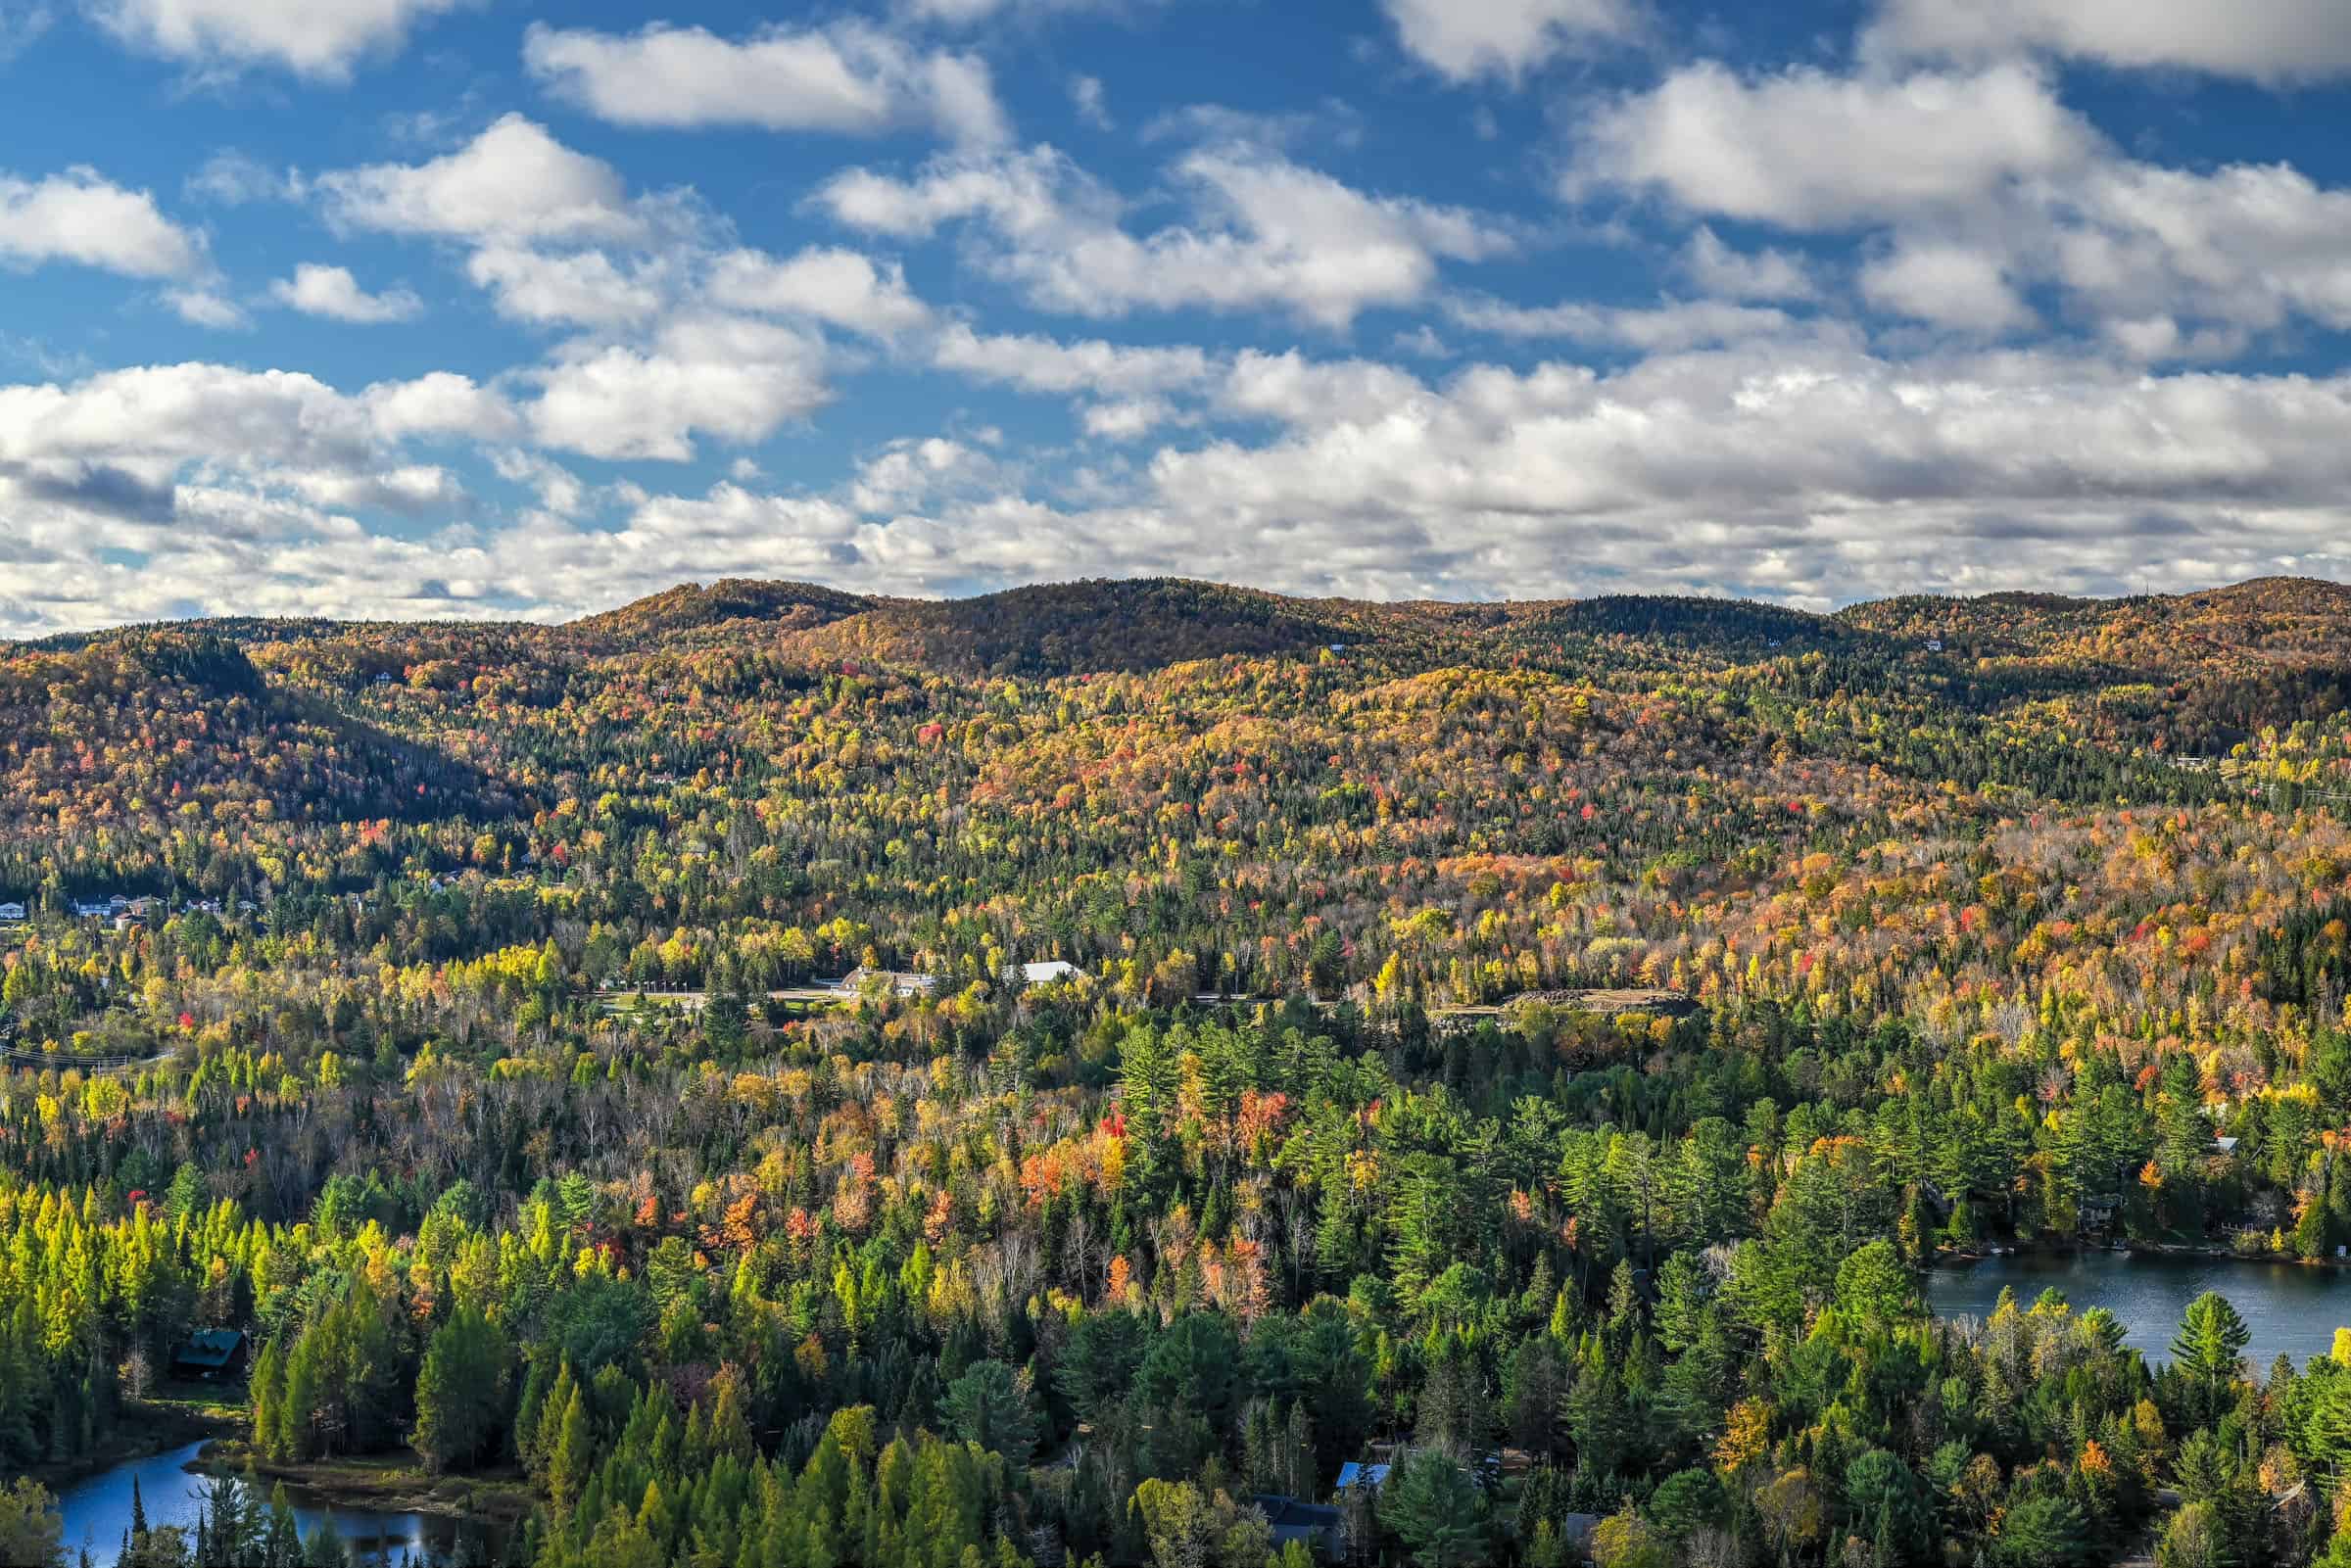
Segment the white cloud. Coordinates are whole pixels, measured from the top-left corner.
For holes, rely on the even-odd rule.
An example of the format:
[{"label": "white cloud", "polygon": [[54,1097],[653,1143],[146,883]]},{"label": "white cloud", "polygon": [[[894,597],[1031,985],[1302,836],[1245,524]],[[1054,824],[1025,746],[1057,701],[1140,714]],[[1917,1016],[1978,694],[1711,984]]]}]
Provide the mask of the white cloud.
[{"label": "white cloud", "polygon": [[260,463],[313,469],[364,465],[388,437],[369,410],[369,399],[349,399],[312,376],[286,371],[252,372],[204,362],[112,370],[69,386],[52,384],[0,386],[0,460],[75,459],[165,469],[186,462]]},{"label": "white cloud", "polygon": [[1295,351],[1279,354],[1246,351],[1236,358],[1218,396],[1219,406],[1226,413],[1289,425],[1324,428],[1350,420],[1376,423],[1392,417],[1408,416],[1426,403],[1426,389],[1417,378],[1393,366],[1364,359],[1314,360]]},{"label": "white cloud", "polygon": [[305,77],[335,81],[346,79],[360,57],[398,49],[414,24],[462,5],[465,0],[84,0],[93,18],[129,47],[216,71],[261,64],[279,66]]},{"label": "white cloud", "polygon": [[1670,302],[1658,307],[1609,308],[1573,303],[1538,308],[1522,307],[1484,297],[1463,297],[1446,301],[1447,315],[1462,327],[1516,338],[1555,337],[1648,352],[1676,350],[1780,334],[1789,330],[1793,320],[1784,310],[1713,301]]},{"label": "white cloud", "polygon": [[[1024,476],[963,442],[891,444],[835,496],[762,495],[734,482],[691,498],[619,493],[631,508],[615,527],[590,520],[578,481],[547,481],[562,503],[502,532],[456,527],[420,540],[374,536],[334,507],[406,505],[435,516],[462,502],[447,476],[386,448],[413,413],[435,429],[461,427],[483,412],[481,390],[455,376],[341,396],[310,378],[183,365],[99,377],[69,387],[0,389],[0,501],[10,516],[0,621],[23,632],[181,610],[375,614],[578,613],[681,580],[725,575],[813,577],[870,591],[919,593],[1051,578],[1176,571],[1302,592],[1489,597],[1707,588],[1818,603],[1887,592],[2018,588],[2108,592],[2145,572],[2163,589],[2280,571],[2351,576],[2350,378],[2152,374],[2080,356],[2024,351],[1905,362],[1815,338],[1656,356],[1611,375],[1569,364],[1469,368],[1437,386],[1378,364],[1244,356],[1215,400],[1279,423],[1261,446],[1226,438],[1163,448],[1128,479],[1096,473],[1079,502],[1056,507],[1023,493]],[[152,554],[142,571],[113,569],[95,553],[108,546]],[[509,477],[534,485],[538,456],[517,456]]]},{"label": "white cloud", "polygon": [[1489,73],[1513,80],[1558,55],[1589,52],[1596,47],[1627,41],[1641,31],[1641,14],[1629,0],[1382,0],[1406,50],[1453,81],[1464,81]]},{"label": "white cloud", "polygon": [[885,514],[932,505],[950,495],[972,495],[1004,484],[1003,468],[993,458],[960,442],[936,437],[893,442],[880,452],[860,462],[845,497],[859,512]]},{"label": "white cloud", "polygon": [[371,429],[382,441],[393,442],[415,437],[470,437],[481,440],[507,440],[519,430],[519,420],[502,396],[458,373],[433,372],[414,380],[376,384],[360,397]]},{"label": "white cloud", "polygon": [[534,24],[525,36],[525,61],[533,74],[561,96],[617,124],[676,128],[737,124],[779,130],[816,130],[869,135],[909,125],[928,125],[958,142],[993,144],[1008,139],[1009,127],[985,63],[974,55],[921,50],[866,23],[840,22],[821,29],[767,28],[736,43],[698,27],[655,24],[630,36]]},{"label": "white cloud", "polygon": [[1205,387],[1219,371],[1216,362],[1199,348],[1119,346],[1099,339],[1068,344],[1033,335],[982,335],[958,323],[941,332],[932,350],[934,366],[978,380],[1015,386],[1027,391],[1054,395],[1085,394],[1112,399],[1128,399]]},{"label": "white cloud", "polygon": [[240,151],[231,148],[215,154],[184,182],[183,193],[187,199],[234,207],[265,202],[303,200],[308,192],[308,182],[297,168],[274,168]]},{"label": "white cloud", "polygon": [[1108,111],[1106,92],[1100,77],[1080,73],[1070,79],[1070,93],[1073,106],[1080,119],[1094,128],[1107,131],[1114,128],[1115,123]]},{"label": "white cloud", "polygon": [[2337,330],[2351,330],[2351,190],[2323,188],[2287,166],[2228,166],[2205,174],[2115,161],[2048,196],[2054,240],[2025,244],[2020,261],[2046,265],[2082,307],[2107,317],[2184,316],[2251,330],[2268,330],[2297,315]]},{"label": "white cloud", "polygon": [[2055,176],[2086,166],[2101,146],[2097,132],[2059,103],[2039,74],[2008,63],[1969,74],[1924,71],[1899,78],[1842,77],[1806,68],[1746,79],[1715,64],[1703,64],[1674,71],[1658,87],[1607,103],[1585,122],[1580,156],[1565,189],[1574,196],[1597,184],[1659,194],[1683,209],[1808,230],[1876,225],[1904,213],[1961,208],[1995,196],[2017,180]]},{"label": "white cloud", "polygon": [[205,248],[200,238],[165,217],[148,192],[129,190],[107,181],[94,170],[83,167],[33,181],[0,173],[0,265],[26,266],[64,261],[140,278],[184,277],[201,267]]},{"label": "white cloud", "polygon": [[741,445],[763,440],[788,420],[807,415],[829,400],[822,343],[809,334],[782,326],[734,317],[687,316],[668,322],[648,348],[589,340],[561,350],[552,365],[530,373],[542,390],[529,411],[534,435],[545,445],[605,459],[686,460],[694,455],[696,434]]},{"label": "white cloud", "polygon": [[718,259],[706,287],[711,301],[729,309],[769,314],[802,315],[872,336],[887,337],[922,325],[931,317],[928,309],[908,290],[900,265],[881,265],[858,252],[836,248],[810,247],[786,260],[755,251],[739,249]]},{"label": "white cloud", "polygon": [[270,287],[271,296],[281,304],[300,312],[357,324],[383,324],[411,320],[423,312],[422,301],[412,292],[400,287],[371,296],[360,286],[352,272],[346,267],[306,262],[298,265],[292,278],[275,280]]},{"label": "white cloud", "polygon": [[[1654,91],[1617,100],[1598,112],[1566,190],[1576,195],[1601,185],[1660,194],[1679,208],[1798,229],[1874,232],[1879,238],[1858,271],[1859,296],[1874,309],[1942,326],[1999,333],[2036,325],[2027,288],[2056,290],[2065,317],[2136,358],[2224,357],[2299,319],[2342,331],[2351,319],[2351,191],[2323,187],[2287,164],[2183,170],[2130,160],[2058,101],[2040,74],[2010,62],[1972,73],[1836,76],[1809,70],[1743,79],[1714,65],[1680,71]],[[1702,225],[1681,260],[1681,271],[1709,294],[1754,301],[1818,295],[1804,262],[1775,250],[1742,257]]]},{"label": "white cloud", "polygon": [[840,221],[859,229],[904,239],[926,237],[948,222],[981,216],[1014,238],[1040,237],[1054,230],[1074,226],[1108,226],[1116,220],[1117,198],[1051,147],[1040,147],[1027,152],[935,163],[911,181],[855,167],[836,176],[817,192],[816,202]]},{"label": "white cloud", "polygon": [[216,330],[236,330],[250,325],[250,320],[243,309],[220,293],[216,287],[207,284],[166,290],[164,300],[181,318],[192,324]]},{"label": "white cloud", "polygon": [[1100,439],[1120,442],[1136,440],[1154,430],[1181,418],[1175,405],[1162,399],[1134,399],[1088,405],[1081,410],[1081,425],[1087,435]]},{"label": "white cloud", "polygon": [[817,198],[840,221],[873,231],[910,238],[962,218],[983,220],[997,242],[979,249],[978,265],[1023,286],[1040,309],[1112,317],[1137,309],[1277,308],[1324,328],[1344,329],[1365,309],[1413,304],[1429,292],[1442,259],[1478,261],[1509,253],[1516,242],[1502,224],[1467,210],[1362,193],[1327,175],[1256,149],[1232,146],[1193,150],[1173,170],[1191,200],[1191,218],[1138,237],[1121,226],[1116,202],[1096,183],[1048,148],[995,159],[943,161],[908,182],[859,169],[838,176]]},{"label": "white cloud", "polygon": [[637,235],[646,225],[630,209],[620,175],[603,162],[566,149],[540,125],[509,113],[461,149],[420,165],[376,165],[322,175],[317,182],[332,217],[342,224],[384,231],[474,240],[590,240]]},{"label": "white cloud", "polygon": [[2192,577],[2245,576],[2294,558],[2351,566],[2342,485],[2351,478],[2351,450],[2327,433],[2351,412],[2351,378],[2155,377],[2064,356],[2018,354],[1928,364],[1899,364],[1846,346],[1774,344],[1726,352],[1659,356],[1608,377],[1572,365],[1466,370],[1439,394],[1410,381],[1254,450],[1228,441],[1157,455],[1147,504],[1161,518],[1205,529],[1198,569],[1243,572],[1244,549],[1299,588],[1332,584],[1540,594],[1575,591],[1594,569],[1630,574],[1629,586],[1724,582],[1809,598],[1914,590],[1922,583],[2059,587],[2096,581],[2144,557],[2150,537]]},{"label": "white cloud", "polygon": [[2306,81],[2351,73],[2351,10],[2336,0],[1888,0],[1864,36],[1864,50],[1881,58],[1920,57],[1999,58],[2027,48],[2127,68],[2173,68],[2269,82]]},{"label": "white cloud", "polygon": [[1999,255],[1962,242],[1905,237],[1897,241],[1892,252],[1863,266],[1859,281],[1863,294],[1879,309],[1941,326],[1987,333],[2006,332],[2034,325],[2038,319],[2013,289]]},{"label": "white cloud", "polygon": [[1801,258],[1773,248],[1751,253],[1737,251],[1723,242],[1710,227],[1703,225],[1693,235],[1680,259],[1680,269],[1701,291],[1715,297],[1746,301],[1804,301],[1817,296],[1809,264]]},{"label": "white cloud", "polygon": [[598,327],[616,327],[647,321],[663,309],[674,266],[665,257],[640,259],[625,268],[600,250],[553,254],[517,246],[492,245],[474,253],[465,263],[470,281],[492,293],[495,309],[506,318],[538,324],[558,323]]}]

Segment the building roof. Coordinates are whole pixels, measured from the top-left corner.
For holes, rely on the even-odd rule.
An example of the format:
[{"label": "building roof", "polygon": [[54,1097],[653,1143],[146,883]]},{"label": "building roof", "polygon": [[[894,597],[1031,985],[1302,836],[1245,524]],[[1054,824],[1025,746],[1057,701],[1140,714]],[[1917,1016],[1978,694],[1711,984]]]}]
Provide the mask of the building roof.
[{"label": "building roof", "polygon": [[1019,965],[1018,969],[1025,982],[1029,984],[1040,984],[1072,977],[1081,973],[1076,965],[1063,961],[1047,961]]},{"label": "building roof", "polygon": [[1343,1491],[1360,1484],[1376,1487],[1386,1484],[1392,1466],[1386,1463],[1363,1464],[1351,1461],[1342,1465],[1335,1488]]},{"label": "building roof", "polygon": [[245,1340],[241,1331],[227,1329],[197,1330],[174,1351],[174,1360],[181,1363],[216,1367],[224,1367]]},{"label": "building roof", "polygon": [[1249,1499],[1267,1519],[1276,1545],[1292,1541],[1311,1542],[1315,1537],[1331,1535],[1344,1529],[1343,1515],[1337,1507],[1306,1503],[1283,1496],[1258,1494]]}]

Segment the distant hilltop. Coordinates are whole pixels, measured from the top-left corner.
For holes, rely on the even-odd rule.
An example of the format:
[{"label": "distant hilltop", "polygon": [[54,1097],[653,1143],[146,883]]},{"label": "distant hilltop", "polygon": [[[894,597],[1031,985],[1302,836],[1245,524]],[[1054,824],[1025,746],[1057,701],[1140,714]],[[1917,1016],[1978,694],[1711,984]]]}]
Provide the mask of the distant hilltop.
[{"label": "distant hilltop", "polygon": [[758,637],[804,660],[1036,677],[1152,669],[1204,657],[1345,653],[1370,646],[1441,657],[1630,640],[1747,658],[1806,651],[1895,652],[2168,670],[2231,659],[2248,668],[2351,657],[2351,586],[2312,579],[2267,578],[2195,593],[2101,599],[2008,592],[1964,598],[1918,594],[1867,601],[1825,615],[1758,601],[1689,595],[1609,595],[1583,599],[1470,602],[1293,597],[1253,589],[1179,578],[1047,583],[964,598],[922,600],[861,594],[816,584],[731,579],[684,585],[556,627],[520,622],[374,623],[228,617],[54,637],[0,651],[68,651],[147,632],[216,639],[235,644],[372,642],[388,647],[454,642],[474,653],[504,645],[581,655]]}]

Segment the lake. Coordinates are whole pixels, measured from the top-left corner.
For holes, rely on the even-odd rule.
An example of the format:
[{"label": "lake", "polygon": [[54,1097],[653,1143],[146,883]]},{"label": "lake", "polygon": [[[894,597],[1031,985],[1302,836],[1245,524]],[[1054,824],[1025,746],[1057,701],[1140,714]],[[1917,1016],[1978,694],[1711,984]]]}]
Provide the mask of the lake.
[{"label": "lake", "polygon": [[2025,1255],[1995,1258],[1929,1272],[1926,1294],[1931,1310],[1945,1318],[1970,1315],[1989,1320],[2003,1288],[2014,1288],[2020,1307],[2028,1308],[2045,1287],[2059,1289],[2077,1312],[2104,1306],[2125,1325],[2127,1343],[2153,1361],[2166,1359],[2186,1306],[2206,1290],[2219,1291],[2237,1309],[2251,1331],[2246,1358],[2262,1374],[2280,1352],[2298,1366],[2330,1350],[2336,1327],[2351,1326],[2351,1277],[2341,1270],[2276,1263],[2092,1251],[2068,1255]]},{"label": "lake", "polygon": [[[114,1563],[130,1521],[132,1481],[135,1476],[150,1527],[175,1525],[187,1530],[191,1544],[206,1476],[195,1466],[202,1441],[147,1458],[132,1460],[64,1490],[59,1500],[65,1524],[64,1544],[70,1557],[86,1544],[93,1562],[103,1568]],[[356,1563],[400,1563],[405,1553],[420,1561],[447,1559],[466,1522],[438,1514],[383,1512],[363,1507],[333,1504],[307,1490],[288,1483],[288,1496],[305,1538],[331,1515]],[[495,1534],[476,1524],[471,1530],[476,1540],[495,1539]]]}]

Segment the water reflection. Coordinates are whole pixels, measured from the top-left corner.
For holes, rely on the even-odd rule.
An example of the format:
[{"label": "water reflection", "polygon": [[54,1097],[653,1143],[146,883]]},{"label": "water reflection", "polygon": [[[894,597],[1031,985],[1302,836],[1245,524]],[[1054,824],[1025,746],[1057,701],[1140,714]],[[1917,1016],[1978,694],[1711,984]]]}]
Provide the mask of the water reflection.
[{"label": "water reflection", "polygon": [[[201,1441],[148,1458],[132,1460],[64,1490],[59,1499],[65,1525],[64,1542],[70,1560],[86,1545],[91,1562],[101,1568],[114,1564],[131,1521],[134,1478],[150,1528],[179,1527],[192,1544],[209,1476],[197,1467]],[[305,1539],[331,1518],[356,1564],[487,1562],[497,1540],[483,1525],[439,1514],[390,1512],[331,1503],[306,1489],[288,1485],[288,1498]]]},{"label": "water reflection", "polygon": [[2069,1255],[2032,1255],[1990,1259],[1957,1267],[1938,1267],[1928,1277],[1929,1307],[1940,1316],[1989,1318],[2003,1288],[2013,1288],[2021,1307],[2028,1307],[2045,1287],[2059,1290],[2077,1312],[2099,1306],[2113,1312],[2126,1328],[2126,1342],[2153,1361],[2166,1359],[2186,1306],[2206,1290],[2218,1291],[2237,1309],[2251,1331],[2246,1357],[2262,1373],[2281,1352],[2299,1366],[2330,1350],[2335,1327],[2351,1325],[2351,1281],[2339,1269],[2212,1259],[2184,1259],[2099,1251]]}]

